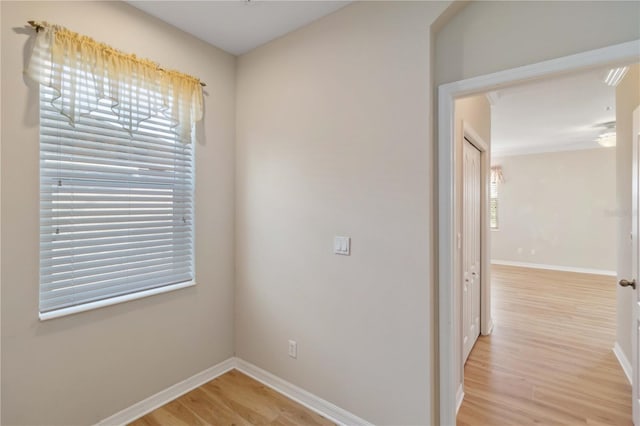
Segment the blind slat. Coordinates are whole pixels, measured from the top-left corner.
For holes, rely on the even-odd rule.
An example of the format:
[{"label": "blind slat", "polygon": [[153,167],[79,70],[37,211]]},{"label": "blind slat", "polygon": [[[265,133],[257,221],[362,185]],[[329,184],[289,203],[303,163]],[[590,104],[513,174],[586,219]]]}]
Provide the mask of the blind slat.
[{"label": "blind slat", "polygon": [[[75,180],[100,180],[114,182],[119,182],[123,185],[127,184],[138,183],[140,185],[133,185],[139,188],[144,188],[148,185],[156,185],[158,184],[171,185],[176,181],[176,176],[160,175],[153,175],[149,173],[137,172],[132,177],[131,173],[120,173],[109,171],[97,171],[90,168],[84,168],[84,171],[77,168],[60,170],[62,169],[41,168],[41,180],[50,178],[52,182],[57,182],[62,179]],[[183,180],[189,179],[192,173],[185,173],[178,177]]]},{"label": "blind slat", "polygon": [[127,244],[133,246],[139,243],[143,246],[151,244],[159,240],[166,241],[172,241],[176,244],[191,244],[192,240],[189,238],[180,238],[178,239],[168,238],[166,234],[160,235],[144,236],[148,238],[138,238],[134,239],[123,237],[117,237],[109,239],[93,240],[85,241],[81,243],[73,241],[58,242],[54,244],[41,244],[42,249],[41,250],[43,253],[49,251],[49,255],[58,253],[60,251],[70,249],[75,249],[76,251],[89,252],[99,252],[104,250],[105,245],[116,245]]},{"label": "blind slat", "polygon": [[47,161],[64,161],[81,162],[95,164],[120,165],[120,166],[155,169],[162,170],[172,170],[178,167],[188,169],[190,168],[190,162],[186,159],[170,158],[160,157],[156,158],[149,155],[120,152],[111,152],[101,149],[89,149],[82,147],[75,147],[65,146],[48,152],[44,152],[41,156],[41,160]]},{"label": "blind slat", "polygon": [[[103,289],[91,290],[87,290],[84,294],[83,303],[87,303],[111,298],[127,294],[134,294],[142,291],[165,286],[165,284],[158,284],[158,280],[154,277],[147,279],[139,279],[136,291],[132,292],[130,288],[126,283],[121,285],[109,287]],[[49,294],[47,298],[41,300],[41,306],[40,310],[44,313],[64,308],[78,305],[77,300],[72,294],[65,293],[59,295]],[[170,277],[173,281],[169,285],[193,281],[188,272]]]},{"label": "blind slat", "polygon": [[55,271],[61,272],[73,270],[73,268],[84,269],[92,267],[103,266],[109,263],[113,263],[133,259],[146,260],[154,257],[165,256],[172,253],[179,255],[189,254],[191,252],[185,247],[176,249],[171,245],[148,248],[143,250],[111,252],[102,252],[97,254],[80,256],[73,255],[67,256],[58,256],[54,259],[49,259],[40,263],[41,270],[49,273]]},{"label": "blind slat", "polygon": [[[117,210],[113,209],[109,210],[103,209],[104,210],[99,210],[68,212],[53,211],[49,210],[45,211],[41,211],[41,218],[66,218],[71,219],[77,217],[86,217],[91,216],[95,217],[104,216],[134,216],[144,217],[148,215],[172,214],[172,210],[161,211],[157,209],[151,210],[140,209],[135,211],[131,210],[127,211],[121,209]],[[181,211],[185,213],[183,216],[188,214],[192,211],[186,208]]]},{"label": "blind slat", "polygon": [[[167,215],[150,215],[136,216],[127,215],[123,216],[112,216],[108,217],[102,216],[84,216],[80,217],[78,216],[54,218],[42,218],[39,225],[48,227],[55,226],[80,225],[87,224],[127,223],[144,222],[162,222],[167,221]],[[190,220],[190,215],[185,215],[185,220]]]},{"label": "blind slat", "polygon": [[153,250],[157,248],[172,247],[176,250],[180,250],[191,245],[191,240],[187,239],[177,240],[169,238],[159,238],[136,241],[131,241],[107,244],[102,244],[95,246],[88,245],[83,247],[55,247],[49,246],[42,249],[49,252],[48,257],[40,261],[40,265],[46,265],[57,261],[57,258],[70,256],[103,255],[106,257],[113,254],[114,256],[121,252],[131,253],[142,252],[143,248]]},{"label": "blind slat", "polygon": [[46,289],[53,289],[62,286],[67,287],[70,283],[74,286],[89,284],[93,283],[96,279],[105,280],[115,277],[125,277],[140,272],[157,270],[160,267],[165,268],[167,265],[176,264],[186,265],[191,259],[191,255],[174,256],[171,254],[165,257],[155,256],[149,259],[135,261],[125,260],[116,264],[113,261],[105,266],[88,268],[74,267],[80,265],[68,265],[70,270],[66,272],[50,268],[43,271],[47,274],[41,281],[41,286]]},{"label": "blind slat", "polygon": [[[173,284],[192,281],[192,275],[189,270],[185,269],[177,272],[173,275],[167,277],[162,270],[158,273],[138,276],[136,277],[137,285],[135,291],[132,291],[130,284],[126,280],[114,280],[114,282],[100,286],[84,289],[82,293],[82,299],[80,299],[78,293],[68,289],[49,292],[42,296],[40,302],[40,311],[44,313],[84,303],[111,298],[125,294],[131,294],[148,289],[161,287]],[[166,278],[162,281],[172,281],[167,284],[161,283],[158,278]]]},{"label": "blind slat", "polygon": [[190,228],[187,224],[183,225],[176,225],[177,230],[167,228],[149,229],[139,229],[121,230],[106,232],[97,232],[58,234],[41,233],[40,239],[41,243],[54,242],[76,242],[79,246],[86,240],[100,244],[102,239],[118,237],[132,239],[135,237],[143,238],[146,236],[150,236],[162,235],[167,236],[182,232]]},{"label": "blind slat", "polygon": [[122,223],[100,224],[96,223],[88,225],[68,226],[48,226],[41,232],[56,232],[56,235],[62,235],[95,231],[99,231],[103,233],[113,231],[140,230],[152,228],[156,230],[163,230],[174,231],[176,226],[186,226],[186,220],[184,221],[172,221],[145,223],[137,223],[133,225],[128,223]]},{"label": "blind slat", "polygon": [[130,282],[132,277],[141,280],[147,280],[154,278],[162,280],[163,276],[169,276],[178,275],[182,273],[188,272],[189,266],[184,266],[181,268],[174,268],[170,265],[158,265],[160,266],[142,268],[138,271],[123,271],[111,274],[105,274],[102,280],[95,279],[91,284],[77,285],[70,282],[68,286],[63,286],[59,283],[54,288],[47,292],[45,299],[50,298],[57,298],[63,296],[69,297],[70,296],[74,297],[83,296],[78,291],[78,287],[83,288],[83,292],[94,292],[120,286],[131,286]]}]

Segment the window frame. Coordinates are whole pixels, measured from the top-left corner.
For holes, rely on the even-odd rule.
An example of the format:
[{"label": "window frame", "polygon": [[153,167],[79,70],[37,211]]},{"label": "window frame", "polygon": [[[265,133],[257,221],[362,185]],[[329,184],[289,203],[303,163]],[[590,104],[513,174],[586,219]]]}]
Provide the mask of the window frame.
[{"label": "window frame", "polygon": [[489,187],[489,226],[490,230],[495,231],[499,230],[499,198],[498,183],[496,179],[491,179]]}]

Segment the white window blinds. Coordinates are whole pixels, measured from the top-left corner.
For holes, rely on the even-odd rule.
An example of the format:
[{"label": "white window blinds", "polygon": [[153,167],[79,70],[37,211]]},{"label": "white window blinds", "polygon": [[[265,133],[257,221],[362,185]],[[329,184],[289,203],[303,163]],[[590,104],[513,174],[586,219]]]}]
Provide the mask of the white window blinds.
[{"label": "white window blinds", "polygon": [[[77,73],[74,82],[76,108],[81,112],[72,124],[55,106],[60,100],[54,89],[41,84],[40,103],[40,314],[89,303],[193,281],[193,144],[182,142],[174,130],[175,123],[161,114],[148,119],[135,109],[126,112],[137,117],[137,127],[130,132],[124,130],[112,110],[113,103],[101,100],[99,105],[90,105],[86,94],[95,89]],[[144,106],[155,94],[136,91],[138,111],[145,111]],[[63,91],[72,86],[65,83]]]}]

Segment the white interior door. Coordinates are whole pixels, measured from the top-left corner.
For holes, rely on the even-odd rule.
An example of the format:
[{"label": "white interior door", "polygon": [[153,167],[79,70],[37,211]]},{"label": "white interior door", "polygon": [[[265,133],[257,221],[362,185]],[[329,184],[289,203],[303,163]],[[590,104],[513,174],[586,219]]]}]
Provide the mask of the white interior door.
[{"label": "white interior door", "polygon": [[463,361],[467,359],[480,333],[480,301],[481,219],[481,153],[475,146],[465,139],[463,146],[463,195],[462,210],[463,214],[462,223],[462,308],[463,315],[462,333]]},{"label": "white interior door", "polygon": [[639,193],[640,179],[639,165],[640,161],[640,107],[633,112],[633,130],[632,148],[633,152],[632,159],[632,178],[633,176],[632,188],[632,281],[621,280],[620,284],[624,286],[633,286],[633,309],[632,316],[633,320],[632,341],[632,398],[633,422],[636,426],[640,426],[640,340],[639,336],[640,332],[640,293],[635,285],[638,280],[638,275],[640,259],[639,240],[638,236],[640,216],[638,213],[640,209],[640,197]]}]

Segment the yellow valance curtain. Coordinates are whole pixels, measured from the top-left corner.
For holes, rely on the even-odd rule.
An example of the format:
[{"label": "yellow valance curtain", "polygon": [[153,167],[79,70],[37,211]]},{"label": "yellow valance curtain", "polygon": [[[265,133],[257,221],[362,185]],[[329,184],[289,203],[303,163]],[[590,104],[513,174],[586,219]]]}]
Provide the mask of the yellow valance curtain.
[{"label": "yellow valance curtain", "polygon": [[492,166],[490,170],[490,179],[491,183],[502,183],[504,182],[504,178],[502,168],[501,166]]},{"label": "yellow valance curtain", "polygon": [[202,118],[203,108],[202,88],[199,79],[182,73],[162,69],[154,62],[121,52],[106,45],[57,25],[50,25],[44,22],[37,22],[38,31],[27,70],[27,74],[39,83],[52,88],[57,92],[52,105],[67,118],[73,127],[78,116],[98,111],[100,106],[108,106],[116,121],[127,131],[134,132],[142,121],[161,114],[171,121],[177,135],[186,143],[191,142],[195,124]]}]

